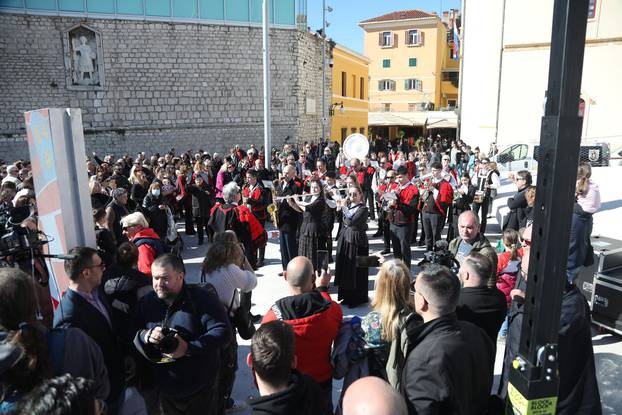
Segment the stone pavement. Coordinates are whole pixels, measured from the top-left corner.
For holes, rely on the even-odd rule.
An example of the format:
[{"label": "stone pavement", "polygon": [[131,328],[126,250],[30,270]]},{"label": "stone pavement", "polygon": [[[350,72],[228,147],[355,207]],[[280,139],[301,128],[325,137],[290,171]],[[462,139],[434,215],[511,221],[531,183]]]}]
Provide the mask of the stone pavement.
[{"label": "stone pavement", "polygon": [[[622,339],[618,336],[607,334],[600,334],[595,331],[593,338],[604,414],[622,414],[622,396],[619,392],[622,382]],[[258,285],[253,291],[253,314],[264,314],[277,299],[289,295],[286,283],[278,274],[281,270],[281,260],[278,239],[270,238],[266,250],[266,265],[257,271]],[[251,371],[246,364],[246,356],[249,352],[250,342],[238,337],[238,368],[233,393],[235,399],[244,400],[251,396],[258,396],[258,392],[254,385]],[[200,270],[207,246],[197,246],[196,237],[184,237],[186,242],[186,250],[184,254],[188,282],[197,282],[200,277]],[[380,251],[383,247],[381,238],[372,238],[377,228],[375,222],[370,221],[368,233],[371,253]],[[500,236],[500,229],[494,217],[488,221],[487,235],[493,245]],[[343,306],[343,315],[365,316],[370,310],[369,304],[351,309]],[[501,372],[504,349],[503,344],[498,343],[495,370],[495,382]],[[371,268],[369,274],[369,297],[373,298],[377,268]],[[333,380],[333,403],[337,403],[341,392],[341,381]],[[423,258],[423,248],[413,247],[413,265]],[[336,301],[336,292],[331,289],[331,295]],[[239,414],[251,414],[249,410]],[[416,264],[411,268],[416,272]],[[334,263],[330,269],[334,272]]]}]

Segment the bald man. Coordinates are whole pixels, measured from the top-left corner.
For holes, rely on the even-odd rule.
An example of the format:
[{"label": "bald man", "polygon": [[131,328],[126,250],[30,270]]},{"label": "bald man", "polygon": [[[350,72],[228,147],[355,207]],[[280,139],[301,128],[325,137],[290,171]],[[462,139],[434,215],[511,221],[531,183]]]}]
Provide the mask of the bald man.
[{"label": "bald man", "polygon": [[327,290],[332,276],[322,269],[321,274],[314,273],[312,263],[307,257],[297,256],[290,261],[284,274],[291,295],[277,301],[265,315],[262,324],[275,320],[280,320],[293,326],[295,337],[295,352],[298,370],[314,379],[324,391],[326,400],[332,410],[332,374],[331,355],[332,345],[338,333],[343,315],[340,305],[331,300]]},{"label": "bald man", "polygon": [[459,236],[452,240],[449,245],[449,250],[461,265],[465,257],[472,252],[477,252],[487,257],[492,263],[491,273],[487,276],[486,287],[495,287],[496,279],[496,271],[498,258],[495,250],[480,229],[479,217],[473,211],[469,210],[462,213],[458,219],[458,230]]},{"label": "bald man", "polygon": [[343,415],[408,415],[406,404],[403,397],[385,381],[377,377],[371,376],[360,378],[350,385],[346,391],[343,402]]}]

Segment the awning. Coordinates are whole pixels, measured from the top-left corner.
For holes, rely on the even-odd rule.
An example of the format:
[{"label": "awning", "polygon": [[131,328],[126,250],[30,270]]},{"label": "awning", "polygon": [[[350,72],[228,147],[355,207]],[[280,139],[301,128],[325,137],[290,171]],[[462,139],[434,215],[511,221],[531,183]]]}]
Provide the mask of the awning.
[{"label": "awning", "polygon": [[431,111],[427,113],[428,115],[426,121],[426,128],[429,129],[457,128],[457,114],[453,111]]},{"label": "awning", "polygon": [[426,112],[368,112],[368,122],[369,126],[424,126],[426,119]]},{"label": "awning", "polygon": [[368,112],[368,126],[426,126],[427,129],[452,128],[457,128],[457,114],[453,111],[419,111],[415,112]]}]

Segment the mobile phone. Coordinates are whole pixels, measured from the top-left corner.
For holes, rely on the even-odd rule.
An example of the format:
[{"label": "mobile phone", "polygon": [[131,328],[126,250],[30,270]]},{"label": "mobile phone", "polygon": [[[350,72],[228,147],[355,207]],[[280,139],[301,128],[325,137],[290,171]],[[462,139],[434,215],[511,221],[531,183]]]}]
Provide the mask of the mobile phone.
[{"label": "mobile phone", "polygon": [[318,250],[317,253],[317,263],[316,270],[320,270],[323,269],[327,271],[329,267],[329,263],[328,259],[329,259],[327,250]]}]

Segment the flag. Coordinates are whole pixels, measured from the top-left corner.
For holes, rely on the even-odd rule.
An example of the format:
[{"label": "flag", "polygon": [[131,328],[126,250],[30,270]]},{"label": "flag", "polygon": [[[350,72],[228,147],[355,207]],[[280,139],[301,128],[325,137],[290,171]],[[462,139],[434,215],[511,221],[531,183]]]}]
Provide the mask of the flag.
[{"label": "flag", "polygon": [[459,60],[459,41],[458,30],[454,20],[453,35],[453,46],[452,44],[453,52],[453,60]]}]

